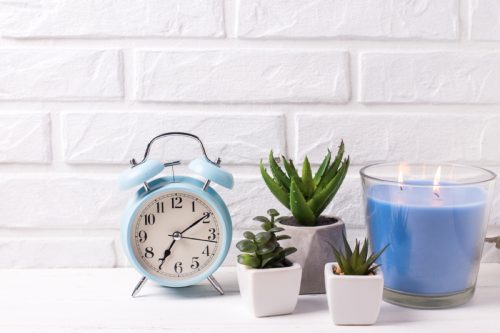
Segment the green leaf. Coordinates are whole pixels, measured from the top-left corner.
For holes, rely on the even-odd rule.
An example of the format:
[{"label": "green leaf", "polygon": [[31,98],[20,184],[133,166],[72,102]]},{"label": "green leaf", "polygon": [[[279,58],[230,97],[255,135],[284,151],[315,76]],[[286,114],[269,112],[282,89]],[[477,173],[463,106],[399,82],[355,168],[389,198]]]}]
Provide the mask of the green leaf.
[{"label": "green leaf", "polygon": [[256,251],[257,249],[256,245],[251,240],[245,239],[246,240],[242,240],[237,243],[236,246],[241,252],[252,253]]},{"label": "green leaf", "polygon": [[366,262],[367,258],[368,250],[368,244],[369,244],[367,239],[365,238],[362,249],[360,253],[360,259],[364,262]]},{"label": "green leaf", "polygon": [[265,169],[262,163],[262,161],[260,161],[260,171],[264,181],[273,195],[286,207],[290,210],[290,203],[289,194],[283,190],[283,188],[271,178]]},{"label": "green leaf", "polygon": [[275,226],[274,225],[272,222],[267,222],[269,223],[265,223],[261,224],[261,228],[266,231],[268,231]]},{"label": "green leaf", "polygon": [[252,219],[255,221],[256,221],[264,223],[271,222],[267,217],[263,216],[257,216]]},{"label": "green leaf", "polygon": [[276,243],[272,242],[269,242],[259,247],[256,252],[257,255],[265,255],[270,253],[274,251],[276,247]]},{"label": "green leaf", "polygon": [[272,232],[276,233],[279,232],[286,230],[284,228],[278,227],[274,227],[271,229],[267,231]]},{"label": "green leaf", "polygon": [[311,167],[308,159],[306,155],[303,165],[302,170],[302,180],[304,189],[304,193],[303,193],[306,200],[307,200],[313,195],[315,188],[315,184],[313,179]]},{"label": "green leaf", "polygon": [[290,248],[285,248],[283,251],[284,256],[287,256],[292,254],[296,252],[298,250],[294,247],[288,247]]},{"label": "green leaf", "polygon": [[320,166],[314,177],[314,182],[316,186],[318,186],[324,173],[327,169],[330,163],[331,157],[331,152],[328,148],[327,153],[328,154],[324,157],[323,161]]},{"label": "green leaf", "polygon": [[290,180],[277,163],[274,157],[273,152],[271,149],[269,156],[269,163],[271,171],[273,175],[273,176],[280,185],[287,191],[289,191],[290,185]]},{"label": "green leaf", "polygon": [[253,268],[257,268],[259,267],[261,262],[259,258],[255,256],[248,254],[239,254],[237,258],[238,263]]},{"label": "green leaf", "polygon": [[[283,156],[282,156],[285,169],[290,178],[291,181],[294,180],[300,189],[303,194],[304,192],[304,186],[300,177],[296,169],[292,160],[288,160]],[[291,183],[290,186],[291,188]]]},{"label": "green leaf", "polygon": [[328,168],[325,172],[320,182],[317,187],[320,189],[324,188],[336,175],[337,173],[343,157],[345,148],[343,140],[342,140],[338,150],[335,158],[333,162]]},{"label": "green leaf", "polygon": [[350,162],[348,158],[343,164],[340,169],[336,176],[320,191],[316,191],[312,198],[307,202],[316,216],[319,216],[333,199],[344,180],[348,170]]},{"label": "green leaf", "polygon": [[271,216],[272,217],[274,217],[279,216],[279,212],[275,209],[269,209],[267,212],[267,214]]},{"label": "green leaf", "polygon": [[342,233],[342,238],[344,246],[344,250],[346,254],[347,257],[351,257],[353,254],[353,253],[349,244],[347,240],[345,229]]},{"label": "green leaf", "polygon": [[251,232],[249,231],[245,231],[243,234],[244,238],[248,239],[249,240],[253,240],[255,239],[255,235]]},{"label": "green leaf", "polygon": [[277,238],[278,241],[281,240],[291,239],[292,238],[288,235],[278,235]]},{"label": "green leaf", "polygon": [[292,179],[290,197],[290,207],[293,215],[301,225],[314,226],[316,223],[316,217],[310,207],[308,206],[306,201],[296,183],[294,179]]},{"label": "green leaf", "polygon": [[272,237],[272,234],[269,232],[260,232],[255,235],[255,240],[260,246],[260,244],[264,244],[270,241]]}]

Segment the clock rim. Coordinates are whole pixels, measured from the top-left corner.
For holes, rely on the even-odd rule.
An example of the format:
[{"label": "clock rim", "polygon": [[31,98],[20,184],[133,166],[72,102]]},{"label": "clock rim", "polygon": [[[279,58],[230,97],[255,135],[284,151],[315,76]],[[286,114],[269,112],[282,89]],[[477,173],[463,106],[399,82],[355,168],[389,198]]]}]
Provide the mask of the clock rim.
[{"label": "clock rim", "polygon": [[[197,284],[206,279],[211,275],[219,268],[226,257],[232,240],[232,222],[226,205],[217,192],[210,187],[204,192],[202,188],[204,183],[197,179],[185,176],[175,176],[176,182],[172,182],[172,177],[164,177],[156,179],[149,183],[151,190],[146,193],[143,188],[138,190],[134,199],[129,205],[124,215],[122,227],[122,242],[124,245],[127,256],[133,267],[141,274],[147,278],[161,285],[169,287],[184,287]],[[163,278],[148,272],[141,264],[134,254],[131,235],[136,215],[146,201],[154,200],[154,198],[167,192],[176,191],[186,192],[196,196],[205,201],[213,208],[215,213],[219,215],[219,226],[224,234],[223,243],[220,247],[219,253],[206,270],[202,273],[196,276],[179,280],[172,280],[167,277]]]}]

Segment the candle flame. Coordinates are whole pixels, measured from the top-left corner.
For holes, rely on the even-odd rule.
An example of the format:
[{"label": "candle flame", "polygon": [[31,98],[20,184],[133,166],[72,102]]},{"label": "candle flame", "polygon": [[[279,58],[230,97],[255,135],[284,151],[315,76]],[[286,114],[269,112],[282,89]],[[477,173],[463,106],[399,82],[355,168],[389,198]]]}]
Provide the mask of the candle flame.
[{"label": "candle flame", "polygon": [[409,169],[407,164],[403,162],[402,161],[399,165],[398,179],[398,183],[401,191],[403,190],[404,178],[404,173],[405,175],[408,171],[408,169]]},{"label": "candle flame", "polygon": [[441,166],[439,166],[436,171],[433,182],[433,191],[436,196],[439,197],[439,188],[440,190],[439,184],[441,177]]},{"label": "candle flame", "polygon": [[400,189],[401,190],[403,190],[403,182],[404,182],[402,166],[401,165],[399,166],[398,181]]}]

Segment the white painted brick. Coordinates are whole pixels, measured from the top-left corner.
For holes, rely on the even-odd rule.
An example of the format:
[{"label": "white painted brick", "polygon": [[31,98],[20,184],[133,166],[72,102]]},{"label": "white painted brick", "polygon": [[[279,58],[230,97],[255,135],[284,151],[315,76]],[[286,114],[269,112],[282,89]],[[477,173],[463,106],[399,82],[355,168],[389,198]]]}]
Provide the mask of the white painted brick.
[{"label": "white painted brick", "polygon": [[125,36],[140,37],[219,37],[224,36],[223,1],[219,0],[150,0],[146,1],[140,0],[52,0],[35,1],[16,0],[10,1],[1,0],[0,5],[0,32],[3,36],[12,37],[71,37],[75,36],[90,37]]},{"label": "white painted brick", "polygon": [[[62,118],[65,159],[71,163],[127,163],[131,158],[142,159],[147,143],[156,135],[171,131],[184,131],[198,135],[203,141],[209,156],[213,159],[220,156],[224,164],[240,163],[257,164],[260,159],[267,156],[271,148],[278,152],[285,151],[285,120],[283,115],[279,114],[256,115],[232,113],[215,113],[157,112],[140,112],[113,112],[107,113],[73,112],[64,114]],[[159,140],[153,147],[151,156],[163,160],[172,160],[178,158],[189,160],[199,156],[201,151],[197,142],[186,138]]]},{"label": "white painted brick", "polygon": [[13,175],[2,174],[0,178],[0,210],[2,214],[0,221],[0,227],[9,228],[42,228],[46,227],[63,228],[89,227],[98,228],[118,228],[120,224],[121,213],[125,210],[126,203],[132,194],[118,191],[117,177],[98,178],[41,174],[34,175],[20,174]]},{"label": "white painted brick", "polygon": [[120,51],[110,50],[87,50],[49,49],[18,49],[0,50],[0,100],[98,100],[117,99],[123,97],[122,78],[122,59]]},{"label": "white painted brick", "polygon": [[320,38],[327,37],[392,39],[390,38],[441,39],[458,39],[458,0],[446,0],[434,1],[430,0],[408,1],[376,0],[345,0],[341,1],[321,0],[239,0],[238,35],[245,38],[296,38]]},{"label": "white painted brick", "polygon": [[469,0],[470,6],[469,10],[470,16],[469,33],[472,40],[483,40],[500,41],[500,3],[496,0]]},{"label": "white painted brick", "polygon": [[136,53],[136,99],[144,101],[196,102],[309,102],[344,103],[350,98],[348,71],[348,56],[346,52],[324,51],[276,50],[267,49],[255,50],[246,50],[212,50],[206,51],[184,50],[162,51],[140,51]]},{"label": "white painted brick", "polygon": [[14,113],[4,113],[0,114],[0,163],[50,163],[52,158],[51,147],[50,114],[46,113],[23,113],[18,112]]},{"label": "white painted brick", "polygon": [[113,240],[105,238],[0,238],[0,268],[64,268],[68,267],[77,268],[106,267],[114,267],[116,259],[114,249]]},{"label": "white painted brick", "polygon": [[232,191],[219,192],[227,204],[233,220],[233,225],[235,229],[239,230],[256,229],[260,229],[260,223],[252,220],[256,215],[266,215],[267,209],[274,208],[283,215],[290,215],[286,208],[280,204],[269,191],[261,177],[258,167],[255,167],[255,171],[254,176],[240,176],[235,178],[235,186]]},{"label": "white painted brick", "polygon": [[330,114],[304,114],[296,115],[297,139],[296,152],[295,156],[300,162],[307,154],[314,163],[320,163],[328,147],[335,151],[342,137],[345,141],[346,151],[351,157],[351,163],[359,165],[383,161],[403,161],[412,162],[421,161],[432,162],[455,161],[479,161],[481,156],[481,136],[486,120],[480,117],[471,115],[400,114],[350,114],[346,113]]},{"label": "white painted brick", "polygon": [[361,55],[361,86],[360,101],[370,103],[500,103],[500,53],[488,52],[430,52],[408,53],[374,53],[368,52]]}]

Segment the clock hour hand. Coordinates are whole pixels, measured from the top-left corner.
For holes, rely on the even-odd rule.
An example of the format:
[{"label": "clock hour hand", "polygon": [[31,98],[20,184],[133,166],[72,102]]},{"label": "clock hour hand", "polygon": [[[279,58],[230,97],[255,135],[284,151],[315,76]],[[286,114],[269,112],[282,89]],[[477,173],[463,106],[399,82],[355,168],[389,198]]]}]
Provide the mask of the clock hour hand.
[{"label": "clock hour hand", "polygon": [[159,268],[160,271],[166,259],[171,253],[171,249],[175,243],[176,241],[174,238],[172,242],[170,245],[164,252],[163,258],[159,258],[158,260],[162,262],[160,263]]},{"label": "clock hour hand", "polygon": [[205,214],[204,216],[194,222],[189,226],[187,228],[180,232],[180,234],[182,234],[193,227],[197,224],[199,223],[206,218]]}]

